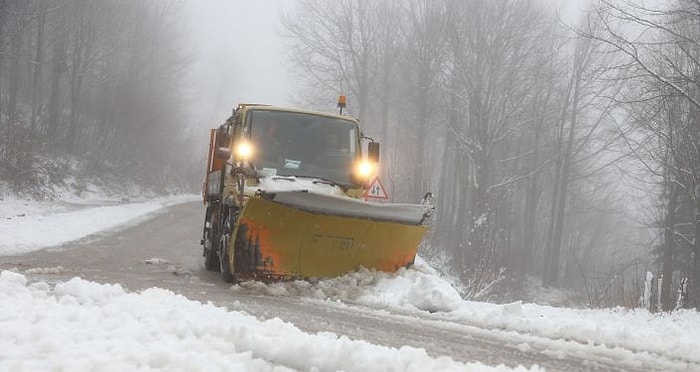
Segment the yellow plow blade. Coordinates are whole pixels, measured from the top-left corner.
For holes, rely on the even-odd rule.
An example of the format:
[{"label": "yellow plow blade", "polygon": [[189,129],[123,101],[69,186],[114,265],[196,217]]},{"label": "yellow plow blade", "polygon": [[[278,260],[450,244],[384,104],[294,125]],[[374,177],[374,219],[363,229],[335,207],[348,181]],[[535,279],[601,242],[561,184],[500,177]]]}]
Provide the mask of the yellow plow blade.
[{"label": "yellow plow blade", "polygon": [[252,278],[312,278],[337,276],[363,267],[392,272],[413,263],[418,246],[427,229],[422,223],[428,212],[427,206],[369,203],[344,197],[300,192],[284,192],[265,197],[251,197],[246,203],[238,218],[231,247],[234,254],[229,255],[234,276],[239,279]]}]

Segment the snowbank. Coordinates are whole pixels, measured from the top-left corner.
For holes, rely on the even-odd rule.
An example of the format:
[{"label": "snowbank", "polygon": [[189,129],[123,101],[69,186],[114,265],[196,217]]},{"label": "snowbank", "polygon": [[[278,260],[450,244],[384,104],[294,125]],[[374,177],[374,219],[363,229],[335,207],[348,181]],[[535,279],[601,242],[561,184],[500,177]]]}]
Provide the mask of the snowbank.
[{"label": "snowbank", "polygon": [[[331,302],[356,303],[377,308],[419,313],[424,311],[435,312],[434,318],[482,328],[510,331],[557,340],[567,340],[579,345],[606,345],[608,357],[628,360],[635,357],[629,351],[652,355],[657,354],[669,359],[699,365],[700,359],[700,313],[693,311],[682,311],[669,314],[652,314],[645,310],[628,310],[623,308],[586,310],[552,307],[518,302],[502,305],[462,300],[456,291],[422,260],[417,260],[416,265],[393,274],[363,270],[335,278],[312,283],[300,281],[264,285],[256,282],[245,282],[232,288],[236,291],[255,291],[278,296],[299,296]],[[617,346],[627,350],[615,350]]]},{"label": "snowbank", "polygon": [[[199,199],[197,195],[181,195],[175,196],[156,198],[144,202],[136,203],[95,206],[90,206],[88,200],[79,205],[62,202],[34,202],[18,200],[3,200],[0,204],[0,255],[7,255],[25,253],[63,244],[72,241],[137,220],[147,215],[162,209],[170,205]],[[103,204],[108,201],[99,201],[95,200],[91,202]]]},{"label": "snowbank", "polygon": [[[149,289],[139,293],[127,293],[121,286],[99,284],[75,278],[51,288],[44,282],[29,284],[23,275],[3,270],[0,274],[0,296],[3,300],[0,315],[0,370],[102,370],[113,371],[138,370],[211,371],[224,370],[285,371],[289,370],[402,371],[512,371],[505,366],[491,367],[477,363],[463,364],[446,357],[430,358],[423,349],[407,347],[397,349],[374,345],[364,341],[356,341],[330,333],[308,334],[276,318],[262,322],[251,316],[190,300],[162,289]],[[521,367],[514,370],[528,370]]]}]

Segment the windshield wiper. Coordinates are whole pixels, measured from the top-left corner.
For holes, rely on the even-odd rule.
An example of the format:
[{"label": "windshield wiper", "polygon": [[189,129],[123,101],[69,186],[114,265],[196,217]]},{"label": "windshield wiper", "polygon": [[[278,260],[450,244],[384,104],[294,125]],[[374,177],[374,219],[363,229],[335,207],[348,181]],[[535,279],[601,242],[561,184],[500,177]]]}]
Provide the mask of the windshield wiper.
[{"label": "windshield wiper", "polygon": [[272,177],[271,176],[272,180],[283,180],[292,181],[296,181],[296,177],[294,176],[281,175],[277,175]]},{"label": "windshield wiper", "polygon": [[327,184],[333,186],[339,186],[338,184],[333,181],[327,179],[321,178],[316,178],[311,182],[314,184],[319,184],[319,183],[323,184]]},{"label": "windshield wiper", "polygon": [[302,175],[296,177],[301,178],[306,178],[313,179],[312,182],[314,184],[326,184],[332,186],[337,186],[341,188],[342,190],[343,186],[332,180],[326,178],[315,176],[300,176]]},{"label": "windshield wiper", "polygon": [[329,179],[321,177],[311,176],[292,175],[288,176],[284,175],[278,175],[272,177],[273,180],[277,180],[296,181],[297,178],[307,178],[312,179],[312,184],[326,184],[332,186],[337,186],[341,188],[341,189],[345,189],[345,187]]}]

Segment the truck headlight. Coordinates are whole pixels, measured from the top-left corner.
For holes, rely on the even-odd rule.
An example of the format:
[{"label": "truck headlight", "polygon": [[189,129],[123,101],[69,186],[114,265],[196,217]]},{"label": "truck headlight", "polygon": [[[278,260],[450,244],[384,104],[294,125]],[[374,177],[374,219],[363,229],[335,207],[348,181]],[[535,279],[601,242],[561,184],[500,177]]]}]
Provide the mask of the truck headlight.
[{"label": "truck headlight", "polygon": [[235,149],[235,153],[237,157],[241,159],[246,160],[250,159],[253,154],[253,149],[252,145],[248,142],[244,141],[237,144],[236,143]]},{"label": "truck headlight", "polygon": [[375,164],[371,162],[364,160],[357,163],[355,171],[357,176],[364,179],[367,179],[374,173],[375,169]]}]

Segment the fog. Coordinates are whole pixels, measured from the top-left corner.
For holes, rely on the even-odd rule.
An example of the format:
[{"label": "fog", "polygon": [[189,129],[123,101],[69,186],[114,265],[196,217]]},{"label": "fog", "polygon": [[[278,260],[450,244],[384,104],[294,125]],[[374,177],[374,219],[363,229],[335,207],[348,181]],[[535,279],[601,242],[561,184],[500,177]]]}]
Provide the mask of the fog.
[{"label": "fog", "polygon": [[[213,126],[218,124],[228,116],[235,105],[245,102],[290,105],[294,102],[294,82],[289,70],[290,66],[286,61],[284,32],[280,17],[294,9],[296,0],[259,0],[255,1],[233,0],[188,0],[185,4],[186,19],[188,20],[193,51],[192,82],[194,99],[193,112],[197,125]],[[575,22],[587,2],[586,0],[548,0],[566,23]]]},{"label": "fog", "polygon": [[[635,5],[653,2],[601,1],[580,35],[562,24],[577,25],[587,2],[559,0],[365,0],[332,1],[320,0],[215,1],[105,0],[97,2],[20,0],[3,2],[0,15],[0,189],[48,197],[52,187],[73,180],[76,189],[85,189],[84,179],[92,177],[111,189],[133,182],[157,191],[200,189],[209,129],[220,125],[238,103],[299,104],[333,111],[336,94],[347,93],[349,113],[360,118],[364,133],[382,142],[381,176],[392,202],[416,203],[428,191],[435,192],[435,222],[421,255],[444,262],[476,295],[503,271],[542,278],[545,284],[585,290],[592,305],[630,303],[639,298],[639,280],[646,270],[659,271],[658,259],[663,257],[665,277],[674,279],[700,272],[700,201],[697,108],[697,71],[685,70],[699,64],[684,48],[697,48],[697,16],[689,16],[676,26],[673,12],[651,12]],[[665,40],[658,49],[628,35],[630,28],[644,36]],[[680,28],[691,45],[684,45],[661,24]],[[669,286],[663,289],[665,308],[673,305]],[[611,290],[607,278],[629,278]],[[689,2],[673,1],[686,14]],[[640,226],[655,237],[635,232]]]},{"label": "fog", "polygon": [[195,58],[192,72],[196,118],[204,118],[208,126],[217,125],[228,116],[238,103],[250,102],[288,105],[291,85],[284,59],[283,48],[279,22],[281,14],[292,6],[294,0],[227,1],[223,0],[191,0],[186,3],[187,18],[189,18]]},{"label": "fog", "polygon": [[[231,60],[235,71],[222,74],[231,84],[206,87],[216,95],[216,111],[223,96],[225,115],[237,101],[276,103],[300,102],[308,107],[327,107],[329,98],[341,92],[348,95],[348,111],[362,121],[364,132],[382,142],[381,175],[393,202],[413,203],[428,191],[436,191],[436,217],[422,254],[444,262],[475,294],[489,285],[483,281],[504,270],[541,277],[545,285],[570,287],[586,292],[590,305],[636,301],[637,279],[620,280],[611,291],[607,277],[639,278],[645,270],[658,270],[648,246],[655,243],[648,233],[655,216],[639,215],[658,194],[659,177],[652,173],[634,174],[643,168],[638,153],[629,153],[627,140],[650,136],[645,126],[630,122],[630,112],[645,107],[620,107],[616,101],[637,99],[620,94],[640,90],[634,83],[653,86],[653,81],[621,80],[615,67],[626,57],[601,40],[615,36],[604,33],[631,29],[625,11],[644,13],[626,2],[598,2],[588,24],[583,17],[588,1],[348,1],[331,3],[320,0],[300,0],[286,2],[263,2],[243,8],[250,16],[240,25],[251,39],[232,46],[234,52],[221,57],[215,45],[232,45],[215,37],[202,45],[202,57],[210,60],[203,66],[220,66],[215,59]],[[197,32],[227,35],[227,22],[214,19]],[[206,3],[200,3],[199,17],[209,18]],[[581,38],[573,29],[591,33],[591,38]],[[678,202],[689,206],[691,196],[679,197]],[[284,21],[285,38],[279,12],[289,11]],[[621,133],[621,122],[632,124],[623,128],[636,133]],[[632,197],[635,187],[641,189],[642,197]],[[255,55],[235,52],[254,49]],[[207,73],[222,67],[205,67]],[[652,147],[649,156],[659,156]],[[634,183],[643,178],[642,187]]]}]

